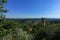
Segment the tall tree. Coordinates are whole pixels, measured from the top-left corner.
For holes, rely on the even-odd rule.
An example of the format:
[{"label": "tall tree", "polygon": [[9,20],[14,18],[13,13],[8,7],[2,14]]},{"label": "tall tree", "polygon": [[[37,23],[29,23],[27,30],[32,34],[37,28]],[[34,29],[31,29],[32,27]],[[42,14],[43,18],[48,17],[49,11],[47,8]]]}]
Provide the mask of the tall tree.
[{"label": "tall tree", "polygon": [[7,3],[7,0],[0,0],[0,19],[4,19],[5,17],[4,13],[8,12],[7,11],[4,7],[5,7],[5,3]]},{"label": "tall tree", "polygon": [[[5,8],[5,2],[6,4],[7,0],[0,0],[0,21],[4,20],[5,18],[4,12],[5,14],[7,11]],[[0,23],[0,40],[3,40],[2,36],[5,34],[4,31],[4,30],[1,24],[3,23]]]}]

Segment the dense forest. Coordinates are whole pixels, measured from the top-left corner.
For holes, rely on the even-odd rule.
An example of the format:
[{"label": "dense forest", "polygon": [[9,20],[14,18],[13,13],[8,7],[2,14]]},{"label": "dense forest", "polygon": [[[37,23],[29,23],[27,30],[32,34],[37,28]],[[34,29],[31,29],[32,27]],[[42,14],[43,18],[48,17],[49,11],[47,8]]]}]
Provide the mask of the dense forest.
[{"label": "dense forest", "polygon": [[[26,22],[26,19],[20,19],[22,20],[18,19],[7,19],[2,21],[1,19],[0,26],[0,40],[60,40],[60,23],[58,19],[54,20],[56,19],[49,20],[51,19],[47,20],[46,18],[42,18],[38,20],[41,20],[39,21],[34,19],[32,20],[33,19],[28,20],[28,18]],[[20,20],[20,21],[19,22],[19,20]],[[34,21],[33,22],[33,20],[34,20]]]},{"label": "dense forest", "polygon": [[5,18],[4,12],[5,14],[8,10],[5,9],[4,6],[7,2],[7,0],[0,0],[0,40],[60,40],[60,19],[55,19],[51,18],[53,19],[49,18],[50,19],[46,18],[42,18],[38,19],[39,18],[35,19],[37,18],[34,19],[30,19],[32,18],[28,19],[15,19]]}]

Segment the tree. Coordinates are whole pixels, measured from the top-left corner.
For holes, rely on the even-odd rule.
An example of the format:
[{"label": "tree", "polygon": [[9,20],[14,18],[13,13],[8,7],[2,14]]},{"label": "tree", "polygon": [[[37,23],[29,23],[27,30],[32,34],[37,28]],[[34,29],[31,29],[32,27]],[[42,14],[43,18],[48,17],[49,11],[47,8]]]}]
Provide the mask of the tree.
[{"label": "tree", "polygon": [[6,0],[0,0],[0,39],[0,40],[4,39],[2,37],[5,35],[6,31],[2,26],[3,26],[3,22],[2,24],[1,21],[3,21],[5,17],[4,13],[8,12],[7,11],[4,7],[6,2],[8,1]]},{"label": "tree", "polygon": [[6,16],[2,13],[6,13],[7,11],[4,7],[6,2],[8,1],[6,0],[0,0],[0,19],[4,19],[5,17]]}]

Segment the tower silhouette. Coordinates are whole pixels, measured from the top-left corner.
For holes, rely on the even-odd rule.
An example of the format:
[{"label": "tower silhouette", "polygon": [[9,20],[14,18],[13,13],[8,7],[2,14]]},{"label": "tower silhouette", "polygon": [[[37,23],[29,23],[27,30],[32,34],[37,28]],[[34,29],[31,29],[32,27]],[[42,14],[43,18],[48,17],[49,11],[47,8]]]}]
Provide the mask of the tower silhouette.
[{"label": "tower silhouette", "polygon": [[41,24],[42,26],[46,26],[46,19],[45,18],[41,18]]}]

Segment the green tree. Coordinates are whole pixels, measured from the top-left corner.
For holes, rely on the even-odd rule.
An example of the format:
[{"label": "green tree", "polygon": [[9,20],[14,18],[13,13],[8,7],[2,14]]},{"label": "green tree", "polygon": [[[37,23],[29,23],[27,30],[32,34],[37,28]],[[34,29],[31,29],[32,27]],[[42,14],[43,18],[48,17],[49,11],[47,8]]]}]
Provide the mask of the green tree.
[{"label": "green tree", "polygon": [[7,0],[0,0],[0,19],[4,19],[5,17],[4,13],[8,12],[7,11],[4,7],[5,7],[5,2],[6,4]]}]

